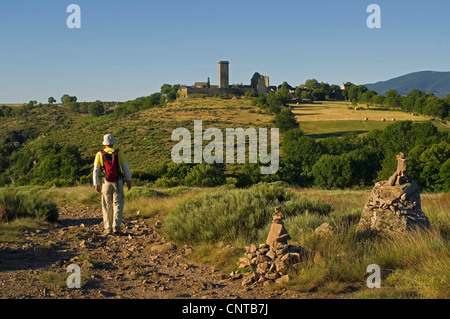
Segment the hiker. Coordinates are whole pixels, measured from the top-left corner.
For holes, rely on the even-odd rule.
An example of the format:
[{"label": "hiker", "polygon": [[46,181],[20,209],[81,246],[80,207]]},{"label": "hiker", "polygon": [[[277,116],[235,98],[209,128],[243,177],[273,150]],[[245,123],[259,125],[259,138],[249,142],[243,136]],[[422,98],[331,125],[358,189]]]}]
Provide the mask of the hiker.
[{"label": "hiker", "polygon": [[[104,233],[108,234],[112,233],[119,234],[121,233],[120,229],[122,220],[124,203],[124,177],[128,190],[132,188],[132,179],[130,170],[123,152],[112,148],[116,143],[114,136],[111,134],[105,134],[102,144],[106,147],[97,153],[95,158],[93,174],[93,181],[96,192],[102,195],[102,210],[104,226]],[[103,185],[99,185],[99,169],[103,170]]]}]

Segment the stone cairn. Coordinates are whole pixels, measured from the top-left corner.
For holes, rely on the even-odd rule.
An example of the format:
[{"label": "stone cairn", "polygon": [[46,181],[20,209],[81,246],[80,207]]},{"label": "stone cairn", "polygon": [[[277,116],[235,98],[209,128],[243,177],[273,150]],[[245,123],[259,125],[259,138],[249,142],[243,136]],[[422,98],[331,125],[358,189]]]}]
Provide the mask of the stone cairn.
[{"label": "stone cairn", "polygon": [[364,208],[358,227],[358,231],[374,231],[378,233],[392,234],[393,233],[403,233],[417,227],[424,228],[429,227],[429,221],[427,217],[421,209],[420,187],[413,182],[407,173],[408,160],[402,152],[397,157],[398,163],[397,170],[387,181],[383,181],[376,183],[372,191],[369,199]]},{"label": "stone cairn", "polygon": [[254,244],[245,247],[244,257],[240,258],[238,264],[239,269],[245,268],[251,271],[243,277],[242,285],[247,286],[256,283],[264,283],[264,285],[270,284],[276,282],[288,281],[289,279],[287,272],[289,268],[305,260],[307,253],[302,247],[287,244],[287,241],[291,238],[284,225],[282,214],[277,206],[274,214],[270,230],[265,244],[260,244],[257,248]]}]

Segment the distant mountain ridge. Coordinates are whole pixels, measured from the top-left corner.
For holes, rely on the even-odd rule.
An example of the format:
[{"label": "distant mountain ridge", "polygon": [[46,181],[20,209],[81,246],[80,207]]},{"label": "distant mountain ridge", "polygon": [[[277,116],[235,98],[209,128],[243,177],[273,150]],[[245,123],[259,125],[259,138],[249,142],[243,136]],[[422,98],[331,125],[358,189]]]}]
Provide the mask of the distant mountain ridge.
[{"label": "distant mountain ridge", "polygon": [[381,81],[365,85],[368,89],[373,90],[380,94],[384,95],[387,90],[392,89],[397,90],[400,95],[406,95],[414,89],[417,89],[424,92],[433,94],[438,97],[444,97],[450,94],[450,72],[426,71],[419,71],[396,77],[386,81]]}]

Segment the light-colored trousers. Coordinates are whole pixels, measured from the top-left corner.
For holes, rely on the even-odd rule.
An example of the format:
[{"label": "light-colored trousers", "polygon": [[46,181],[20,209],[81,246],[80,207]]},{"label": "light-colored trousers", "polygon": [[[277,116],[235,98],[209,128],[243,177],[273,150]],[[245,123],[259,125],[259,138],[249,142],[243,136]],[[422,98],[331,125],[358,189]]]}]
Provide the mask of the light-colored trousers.
[{"label": "light-colored trousers", "polygon": [[124,204],[124,200],[125,198],[124,193],[123,180],[121,179],[116,182],[109,182],[103,179],[102,192],[102,208],[104,227],[105,230],[116,231],[120,231],[122,221]]}]

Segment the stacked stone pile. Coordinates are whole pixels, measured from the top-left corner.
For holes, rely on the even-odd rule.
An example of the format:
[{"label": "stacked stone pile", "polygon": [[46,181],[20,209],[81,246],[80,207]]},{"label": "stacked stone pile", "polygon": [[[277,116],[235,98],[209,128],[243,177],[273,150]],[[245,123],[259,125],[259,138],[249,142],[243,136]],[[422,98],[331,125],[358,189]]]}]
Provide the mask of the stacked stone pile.
[{"label": "stacked stone pile", "polygon": [[422,212],[421,206],[420,189],[418,185],[413,182],[407,173],[407,165],[408,161],[402,152],[397,156],[398,166],[396,171],[387,181],[383,181],[376,183],[366,204],[362,213],[360,222],[357,229],[361,231],[369,230],[388,234],[397,233],[401,233],[413,229],[417,227],[424,228],[429,226],[429,221],[426,215]]},{"label": "stacked stone pile", "polygon": [[287,240],[291,239],[284,225],[281,212],[276,207],[271,227],[265,244],[260,244],[257,248],[254,244],[245,247],[244,257],[240,258],[238,264],[238,268],[246,268],[251,271],[243,279],[243,285],[249,285],[255,282],[273,283],[288,280],[287,273],[288,269],[305,260],[307,253],[302,247],[287,244]]}]

